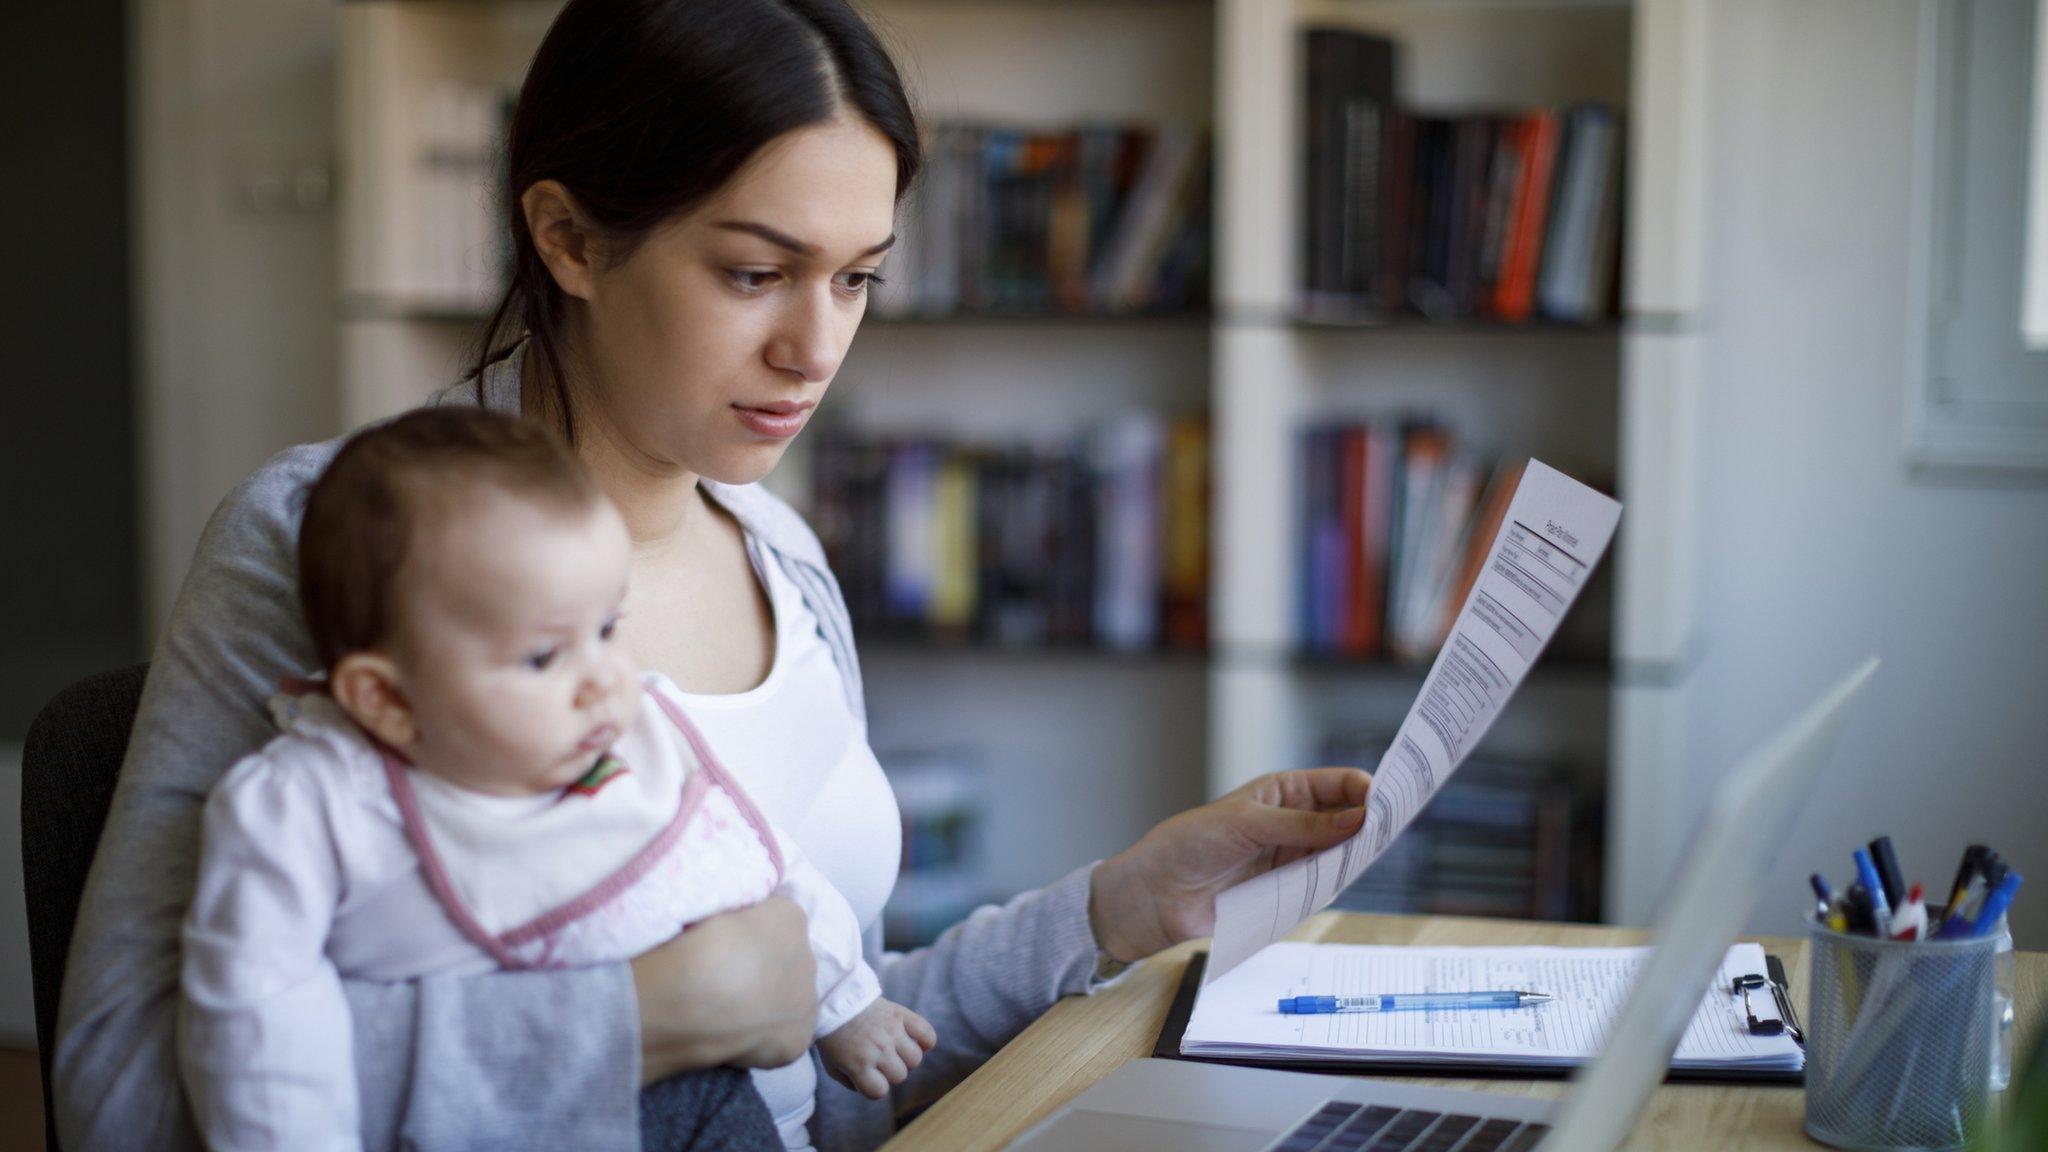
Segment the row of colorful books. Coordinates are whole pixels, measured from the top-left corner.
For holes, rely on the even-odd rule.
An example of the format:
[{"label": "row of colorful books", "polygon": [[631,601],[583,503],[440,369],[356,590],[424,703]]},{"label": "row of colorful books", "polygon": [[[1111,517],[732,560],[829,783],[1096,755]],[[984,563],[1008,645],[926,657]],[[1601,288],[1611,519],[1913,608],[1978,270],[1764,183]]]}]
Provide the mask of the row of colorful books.
[{"label": "row of colorful books", "polygon": [[1617,110],[1599,103],[1504,114],[1430,115],[1397,105],[1399,55],[1394,41],[1355,31],[1317,28],[1306,34],[1305,167],[1303,310],[1310,318],[1356,318],[1364,313],[1413,312],[1434,320],[1466,318],[1592,322],[1615,312],[1618,280],[1623,132]]},{"label": "row of colorful books", "polygon": [[[1581,920],[1596,917],[1599,866],[1594,813],[1583,811],[1568,766],[1479,756],[1468,761],[1367,871],[1338,897],[1334,907],[1353,911],[1493,916],[1553,920]],[[1325,740],[1323,762],[1375,769],[1388,744],[1384,734],[1336,734]]]},{"label": "row of colorful books", "polygon": [[1434,656],[1476,578],[1519,479],[1523,461],[1518,458],[1493,465],[1460,448],[1448,430],[1430,421],[1320,424],[1301,433],[1299,459],[1298,641],[1309,653],[1419,661]]},{"label": "row of colorful books", "polygon": [[870,309],[882,317],[943,316],[964,312],[1065,313],[1081,314],[1164,311],[1200,307],[1207,299],[1210,234],[1208,142],[1202,133],[1184,126],[1093,125],[1061,132],[958,124],[934,132],[924,173],[901,212],[896,249],[888,260]]},{"label": "row of colorful books", "polygon": [[857,623],[868,634],[977,641],[1006,646],[1089,645],[1121,650],[1198,647],[1205,643],[1209,578],[1209,435],[1205,418],[1166,419],[1132,412],[1065,443],[1049,446],[983,445],[928,438],[865,438],[827,430],[814,455],[812,514]]}]

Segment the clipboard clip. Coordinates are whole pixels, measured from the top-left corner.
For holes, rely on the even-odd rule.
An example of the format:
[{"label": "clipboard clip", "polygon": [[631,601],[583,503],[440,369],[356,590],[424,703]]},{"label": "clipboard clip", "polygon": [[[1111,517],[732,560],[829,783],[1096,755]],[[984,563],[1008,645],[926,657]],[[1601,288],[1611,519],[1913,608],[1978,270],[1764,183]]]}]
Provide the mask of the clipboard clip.
[{"label": "clipboard clip", "polygon": [[[1742,1017],[1749,1032],[1754,1035],[1768,1035],[1789,1034],[1796,1043],[1804,1046],[1804,1035],[1784,984],[1774,977],[1752,974],[1733,977],[1729,988],[1730,996],[1740,996]],[[1767,988],[1771,994],[1765,1013],[1760,1015],[1751,993]]]}]

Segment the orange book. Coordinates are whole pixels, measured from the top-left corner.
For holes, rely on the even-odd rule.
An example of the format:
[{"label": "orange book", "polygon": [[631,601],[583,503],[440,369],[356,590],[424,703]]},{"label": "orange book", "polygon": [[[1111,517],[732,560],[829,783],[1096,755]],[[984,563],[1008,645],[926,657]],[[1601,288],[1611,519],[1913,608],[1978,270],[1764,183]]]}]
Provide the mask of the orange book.
[{"label": "orange book", "polygon": [[1530,114],[1513,127],[1521,136],[1521,177],[1510,212],[1508,243],[1489,308],[1499,318],[1520,323],[1532,318],[1561,129],[1557,114],[1546,109]]},{"label": "orange book", "polygon": [[1209,427],[1205,418],[1191,415],[1174,421],[1169,429],[1165,463],[1165,502],[1163,564],[1164,637],[1170,647],[1195,648],[1206,644],[1210,561],[1209,529],[1211,490]]},{"label": "orange book", "polygon": [[1507,512],[1526,464],[1519,459],[1500,463],[1469,524],[1463,551],[1449,595],[1444,598],[1440,635],[1448,636],[1460,611],[1478,578]]}]

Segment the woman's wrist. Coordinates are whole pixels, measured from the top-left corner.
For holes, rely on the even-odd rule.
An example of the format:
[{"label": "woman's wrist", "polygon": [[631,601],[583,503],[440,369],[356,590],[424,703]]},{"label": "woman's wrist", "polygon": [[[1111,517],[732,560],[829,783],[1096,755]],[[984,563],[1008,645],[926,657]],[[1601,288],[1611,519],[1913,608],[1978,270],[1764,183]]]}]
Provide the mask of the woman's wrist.
[{"label": "woman's wrist", "polygon": [[642,1081],[646,1084],[681,1071],[731,1064],[749,1067],[772,1067],[792,1062],[808,1049],[817,1011],[814,964],[802,911],[786,898],[772,897],[759,904],[699,921],[687,932],[631,961],[641,1031]]},{"label": "woman's wrist", "polygon": [[1130,964],[1153,954],[1173,943],[1160,928],[1157,909],[1144,876],[1143,860],[1139,852],[1142,843],[1103,861],[1091,873],[1088,917],[1099,951],[1120,964]]}]

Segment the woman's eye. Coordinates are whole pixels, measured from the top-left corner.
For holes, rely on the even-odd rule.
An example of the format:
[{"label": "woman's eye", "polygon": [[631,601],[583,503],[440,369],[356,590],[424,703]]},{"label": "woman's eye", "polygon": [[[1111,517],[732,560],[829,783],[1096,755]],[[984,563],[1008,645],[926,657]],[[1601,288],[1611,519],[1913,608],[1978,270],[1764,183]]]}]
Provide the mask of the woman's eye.
[{"label": "woman's eye", "polygon": [[842,291],[855,295],[863,294],[884,281],[880,275],[871,271],[856,271],[839,274],[835,279]]},{"label": "woman's eye", "polygon": [[529,667],[535,671],[545,671],[555,660],[558,650],[554,649],[543,650],[527,657],[526,662]]},{"label": "woman's eye", "polygon": [[767,289],[780,275],[774,271],[741,269],[732,269],[727,271],[728,278],[743,291],[755,292]]}]

